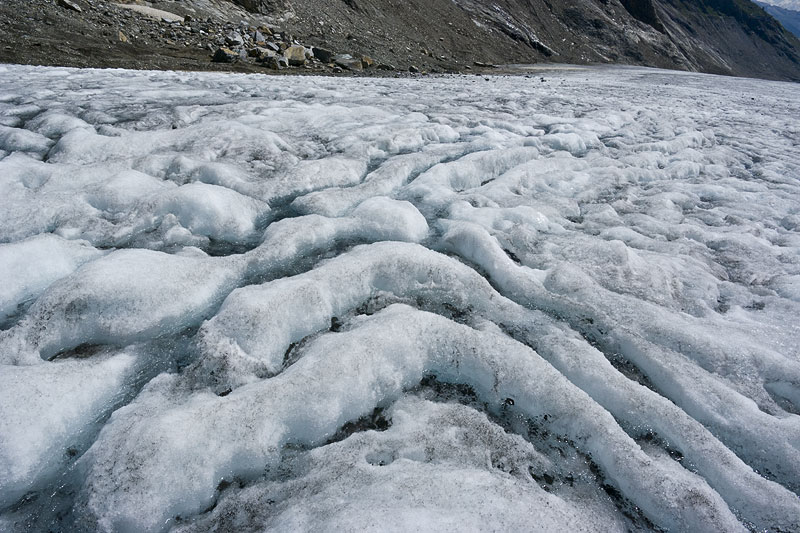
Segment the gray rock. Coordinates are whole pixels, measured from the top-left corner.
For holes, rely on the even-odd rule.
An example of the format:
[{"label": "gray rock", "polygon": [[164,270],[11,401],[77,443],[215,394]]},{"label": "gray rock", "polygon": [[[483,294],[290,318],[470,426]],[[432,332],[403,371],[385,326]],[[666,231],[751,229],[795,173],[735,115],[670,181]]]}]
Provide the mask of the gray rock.
[{"label": "gray rock", "polygon": [[221,47],[216,50],[211,61],[215,62],[226,63],[231,63],[235,61],[239,58],[239,54],[225,47]]},{"label": "gray rock", "polygon": [[355,71],[359,72],[363,70],[361,59],[354,58],[349,54],[338,54],[333,58],[336,65],[340,67],[351,71]]},{"label": "gray rock", "polygon": [[280,70],[289,67],[288,61],[282,56],[273,55],[265,58],[263,62],[266,67],[275,70]]},{"label": "gray rock", "polygon": [[249,48],[248,53],[249,57],[254,57],[258,59],[264,59],[271,56],[275,55],[274,51],[261,47],[257,47]]},{"label": "gray rock", "polygon": [[330,63],[333,57],[333,53],[325,48],[315,47],[313,49],[313,54],[315,58],[324,63]]},{"label": "gray rock", "polygon": [[78,12],[82,12],[82,9],[78,5],[73,2],[69,0],[58,0],[57,2],[59,6]]},{"label": "gray rock", "polygon": [[244,46],[244,40],[240,33],[235,31],[227,34],[225,38],[225,43],[229,46]]},{"label": "gray rock", "polygon": [[275,70],[279,70],[280,68],[277,57],[278,56],[268,56],[264,58],[263,63],[265,67]]}]

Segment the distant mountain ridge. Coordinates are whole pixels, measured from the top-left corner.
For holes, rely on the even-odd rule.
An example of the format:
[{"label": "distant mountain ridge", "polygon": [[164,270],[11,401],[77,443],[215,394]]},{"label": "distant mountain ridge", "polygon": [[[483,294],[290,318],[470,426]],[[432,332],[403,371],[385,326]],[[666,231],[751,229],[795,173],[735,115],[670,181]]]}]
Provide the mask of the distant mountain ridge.
[{"label": "distant mountain ridge", "polygon": [[[781,23],[785,28],[796,36],[800,38],[800,11],[792,9],[784,8],[762,2],[755,2],[766,10],[765,11],[771,15]],[[798,3],[798,9],[800,9],[800,3]]]},{"label": "distant mountain ridge", "polygon": [[770,5],[779,7],[787,10],[800,11],[800,0],[770,0],[762,2],[755,2],[761,5],[765,3]]}]

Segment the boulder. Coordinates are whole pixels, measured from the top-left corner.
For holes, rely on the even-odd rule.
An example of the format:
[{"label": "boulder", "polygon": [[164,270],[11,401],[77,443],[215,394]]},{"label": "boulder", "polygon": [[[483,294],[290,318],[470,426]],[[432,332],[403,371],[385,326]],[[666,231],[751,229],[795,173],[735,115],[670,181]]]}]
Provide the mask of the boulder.
[{"label": "boulder", "polygon": [[280,68],[279,64],[277,60],[277,56],[268,56],[264,58],[263,63],[265,67],[275,70],[280,70]]},{"label": "boulder", "polygon": [[313,49],[313,54],[315,58],[324,63],[330,63],[333,57],[333,53],[325,48],[315,47]]},{"label": "boulder", "polygon": [[82,12],[82,9],[75,3],[69,0],[58,0],[57,2],[59,6],[78,12]]},{"label": "boulder", "polygon": [[244,46],[244,40],[242,36],[239,32],[234,31],[227,34],[225,38],[225,42],[227,46],[233,46],[231,47],[240,46]]},{"label": "boulder", "polygon": [[271,55],[264,58],[263,63],[266,67],[275,70],[279,70],[290,67],[285,57],[276,55]]},{"label": "boulder", "polygon": [[353,58],[350,54],[338,54],[333,58],[336,65],[344,69],[352,71],[362,71],[363,69],[362,63],[360,59]]},{"label": "boulder", "polygon": [[215,52],[212,59],[213,62],[227,63],[231,63],[237,60],[239,56],[236,52],[224,47],[219,47]]},{"label": "boulder", "polygon": [[262,60],[268,57],[276,55],[274,51],[261,47],[257,47],[249,48],[248,53],[249,57],[254,57],[258,59]]},{"label": "boulder", "polygon": [[290,66],[301,66],[305,64],[306,60],[306,50],[304,46],[300,45],[292,45],[287,48],[284,52],[284,56],[287,60]]}]

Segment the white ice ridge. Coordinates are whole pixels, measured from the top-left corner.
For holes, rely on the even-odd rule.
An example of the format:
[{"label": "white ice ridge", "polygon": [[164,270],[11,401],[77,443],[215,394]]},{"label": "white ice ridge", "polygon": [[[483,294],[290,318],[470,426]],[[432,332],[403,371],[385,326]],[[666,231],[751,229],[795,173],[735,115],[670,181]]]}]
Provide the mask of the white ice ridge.
[{"label": "white ice ridge", "polygon": [[0,334],[0,363],[33,364],[84,344],[124,345],[178,332],[197,325],[211,315],[226,295],[243,282],[244,276],[271,276],[292,268],[293,263],[324,250],[336,241],[360,242],[384,239],[418,241],[427,236],[427,222],[411,204],[379,197],[363,201],[349,217],[329,219],[316,215],[287,219],[270,226],[260,246],[245,254],[223,257],[209,257],[204,254],[174,255],[143,249],[119,250],[87,265],[49,287],[33,305],[18,325]]},{"label": "white ice ridge", "polygon": [[101,71],[0,66],[0,531],[335,531],[339,530],[800,531],[800,222],[800,92],[790,84],[631,68],[542,70],[532,77],[436,76],[408,79],[331,79],[164,72]]},{"label": "white ice ridge", "polygon": [[[226,300],[216,317],[205,323],[200,333],[202,375],[214,374],[214,386],[221,391],[253,380],[255,376],[273,375],[281,369],[285,352],[292,344],[329,327],[332,317],[350,315],[358,306],[374,298],[384,301],[423,301],[428,308],[470,308],[479,316],[501,323],[522,335],[525,341],[541,347],[544,357],[629,427],[649,428],[666,437],[730,504],[750,521],[764,527],[777,522],[787,509],[800,513],[800,502],[780,485],[768,482],[756,474],[698,423],[657,394],[629,380],[612,367],[601,353],[587,344],[577,335],[544,315],[513,303],[494,291],[483,278],[460,262],[416,245],[380,243],[359,247],[305,274],[236,290]],[[264,329],[254,329],[250,325],[257,321]],[[770,440],[780,439],[775,428]],[[800,525],[790,519],[786,527]]]},{"label": "white ice ridge", "polygon": [[[116,413],[86,457],[89,471],[84,491],[87,520],[96,520],[99,528],[110,531],[156,529],[174,516],[198,514],[212,502],[219,479],[251,478],[280,460],[280,451],[286,444],[321,445],[345,422],[368,414],[375,406],[390,403],[428,374],[446,382],[471,384],[481,399],[491,405],[499,405],[510,398],[526,417],[553,416],[553,430],[576,442],[645,513],[659,524],[678,530],[745,530],[717,494],[704,481],[675,463],[653,460],[621,429],[610,415],[530,349],[501,335],[481,332],[435,315],[396,304],[370,318],[357,320],[349,332],[324,336],[311,343],[297,363],[275,378],[239,388],[223,399],[208,393],[194,394],[178,407],[156,414],[151,412],[158,390],[152,389],[141,408],[136,402]],[[201,446],[203,454],[192,453],[191,446]],[[336,381],[323,377],[338,374]]]},{"label": "white ice ridge", "polygon": [[[602,330],[607,342],[641,369],[657,389],[702,423],[756,469],[767,469],[783,483],[796,490],[800,476],[800,418],[768,415],[754,401],[730,386],[729,378],[733,372],[746,388],[759,388],[763,394],[771,382],[787,382],[800,386],[800,362],[759,346],[742,344],[743,340],[732,331],[731,337],[718,337],[720,325],[713,321],[711,326],[702,327],[702,320],[683,315],[672,316],[663,308],[656,312],[650,304],[639,302],[634,312],[626,297],[596,287],[588,276],[566,263],[545,273],[515,265],[487,233],[475,225],[462,223],[453,225],[443,238],[455,250],[484,269],[502,293],[525,305],[576,318],[574,326],[581,328],[580,321],[587,321],[591,326],[582,325],[589,331]],[[672,339],[689,343],[680,353],[677,346],[671,346]],[[733,354],[738,355],[733,369],[729,361]],[[703,366],[710,366],[715,372],[708,371]],[[701,364],[692,364],[700,358]]]}]

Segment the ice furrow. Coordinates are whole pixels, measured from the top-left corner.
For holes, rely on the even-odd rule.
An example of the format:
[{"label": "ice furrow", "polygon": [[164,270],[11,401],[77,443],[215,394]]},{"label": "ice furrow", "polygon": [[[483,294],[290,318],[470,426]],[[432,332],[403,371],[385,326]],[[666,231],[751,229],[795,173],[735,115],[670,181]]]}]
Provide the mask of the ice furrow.
[{"label": "ice furrow", "polygon": [[[202,376],[214,375],[213,386],[218,390],[227,390],[280,370],[284,352],[291,344],[313,333],[327,330],[332,317],[345,316],[376,293],[386,300],[422,302],[427,310],[444,310],[446,306],[467,311],[477,317],[494,321],[515,332],[516,338],[532,346],[550,362],[620,420],[642,432],[652,429],[680,450],[688,462],[748,520],[767,528],[783,523],[794,525],[784,509],[800,510],[800,501],[783,488],[760,477],[724,446],[702,426],[668,400],[630,381],[613,368],[601,353],[591,347],[572,331],[542,315],[519,306],[497,294],[476,272],[455,260],[416,245],[393,243],[379,243],[359,247],[304,274],[258,286],[244,287],[231,294],[217,315],[201,328],[200,372],[190,373],[190,379],[202,382]],[[742,479],[748,479],[746,486],[759,487],[753,491],[742,486]]]},{"label": "ice furrow", "polygon": [[[0,324],[16,312],[16,308],[27,300],[36,298],[52,283],[72,273],[83,264],[101,256],[103,253],[93,248],[86,241],[72,241],[46,234],[22,241],[0,245],[0,271],[5,274],[6,279],[0,291]],[[29,268],[31,263],[41,263],[41,267],[33,270]]]},{"label": "ice furrow", "polygon": [[374,196],[390,195],[399,188],[436,164],[451,160],[489,147],[478,142],[465,145],[458,144],[452,145],[434,146],[430,150],[396,156],[391,158],[365,177],[364,182],[347,188],[331,187],[296,198],[292,203],[293,208],[303,214],[317,214],[331,217],[344,215],[353,207],[365,199]]},{"label": "ice furrow", "polygon": [[[796,492],[795,480],[800,479],[797,467],[800,457],[800,419],[793,416],[781,418],[768,415],[759,409],[754,402],[731,388],[726,382],[702,369],[683,354],[651,342],[628,323],[608,320],[603,313],[614,313],[610,305],[581,290],[589,280],[580,271],[567,265],[548,273],[515,265],[485,230],[475,225],[460,223],[452,226],[444,238],[451,248],[486,271],[492,282],[502,294],[528,307],[543,309],[567,318],[577,330],[583,329],[580,318],[592,318],[594,328],[600,328],[621,353],[639,367],[652,382],[674,402],[703,424],[757,470],[761,470]],[[773,437],[764,440],[766,433]]]}]

